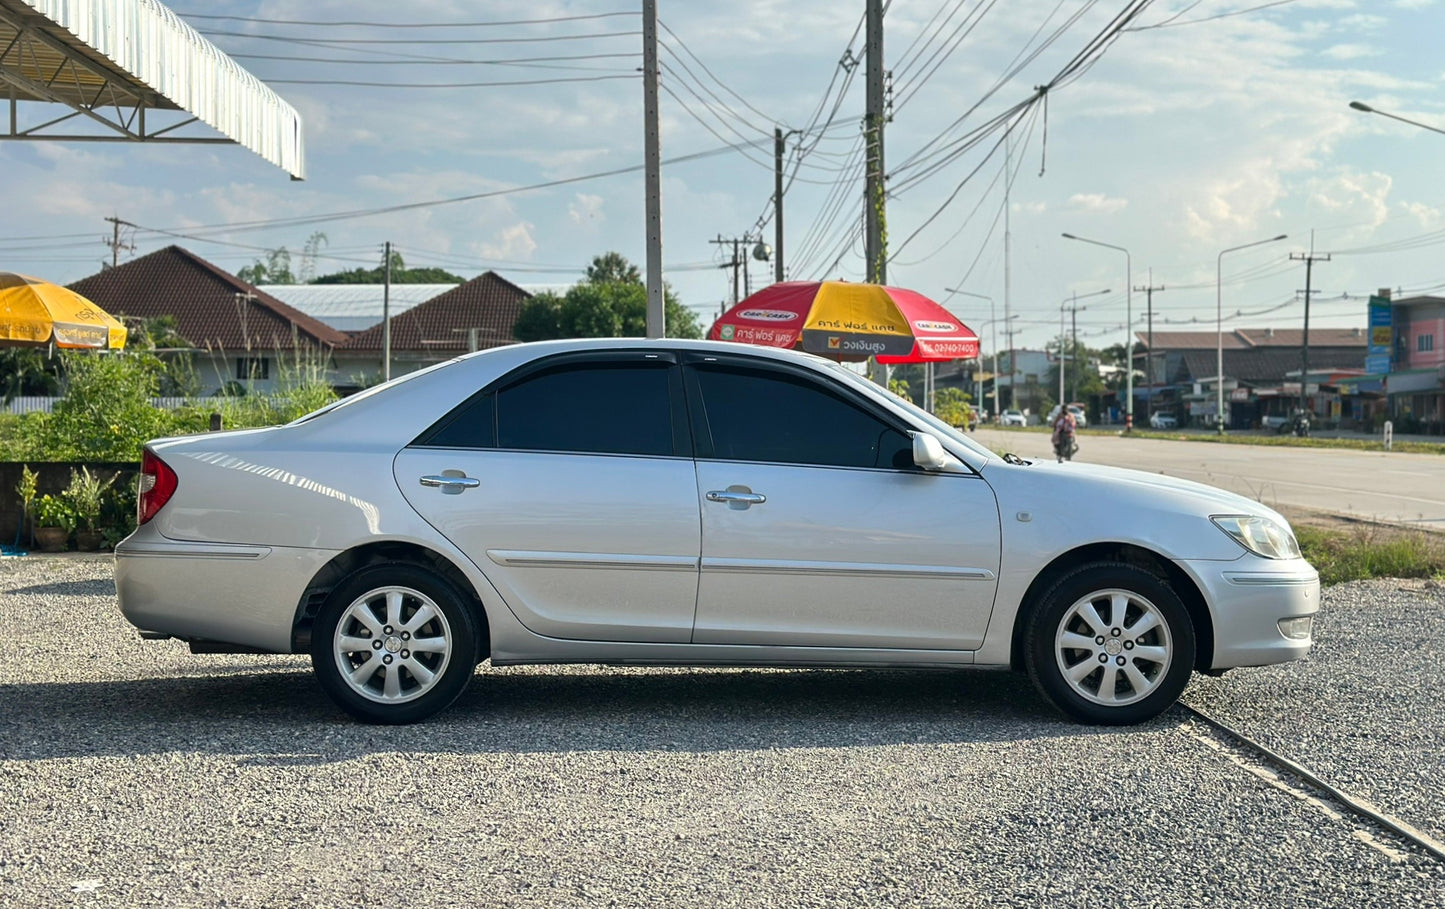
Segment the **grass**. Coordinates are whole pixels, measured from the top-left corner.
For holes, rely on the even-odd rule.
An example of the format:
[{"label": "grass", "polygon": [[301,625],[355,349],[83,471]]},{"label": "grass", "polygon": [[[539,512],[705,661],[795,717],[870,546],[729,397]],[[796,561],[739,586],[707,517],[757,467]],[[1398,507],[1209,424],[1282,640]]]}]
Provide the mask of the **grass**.
[{"label": "grass", "polygon": [[1374,578],[1428,578],[1445,579],[1445,535],[1373,525],[1364,525],[1346,530],[1297,524],[1294,529],[1304,555],[1320,573],[1324,585]]}]

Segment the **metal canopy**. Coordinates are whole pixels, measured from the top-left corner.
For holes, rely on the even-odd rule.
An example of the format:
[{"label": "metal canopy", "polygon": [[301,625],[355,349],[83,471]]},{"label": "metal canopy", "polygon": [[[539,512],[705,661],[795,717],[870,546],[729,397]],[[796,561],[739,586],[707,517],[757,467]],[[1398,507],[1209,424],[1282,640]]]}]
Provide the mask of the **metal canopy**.
[{"label": "metal canopy", "polygon": [[[299,179],[304,178],[304,150],[300,116],[289,104],[156,0],[0,0],[0,96],[8,99],[8,129],[0,133],[0,139],[62,141],[130,141],[240,144]],[[200,122],[210,126],[225,137],[173,135],[177,129]],[[23,114],[39,113],[34,124],[21,125]],[[55,117],[53,105],[68,106],[72,111]],[[165,112],[148,124],[147,111]],[[100,134],[92,132],[97,124],[106,128]]]}]

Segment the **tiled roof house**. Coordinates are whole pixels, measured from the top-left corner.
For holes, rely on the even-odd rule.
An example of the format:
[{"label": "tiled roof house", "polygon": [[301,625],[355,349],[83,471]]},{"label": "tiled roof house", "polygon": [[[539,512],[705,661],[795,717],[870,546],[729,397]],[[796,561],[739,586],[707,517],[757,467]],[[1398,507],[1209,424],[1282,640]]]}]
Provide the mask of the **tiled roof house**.
[{"label": "tiled roof house", "polygon": [[229,381],[240,381],[260,391],[271,387],[288,364],[331,366],[331,351],[347,343],[347,335],[304,314],[179,246],[171,246],[73,283],[69,287],[127,323],[169,315],[175,318],[177,332],[197,350],[196,365],[202,393],[213,392]]},{"label": "tiled roof house", "polygon": [[[470,351],[516,343],[512,333],[513,326],[530,294],[493,272],[489,271],[391,318],[391,375],[396,376]],[[380,374],[382,361],[383,326],[378,324],[352,336],[344,348],[338,351],[338,372],[374,380]]]}]

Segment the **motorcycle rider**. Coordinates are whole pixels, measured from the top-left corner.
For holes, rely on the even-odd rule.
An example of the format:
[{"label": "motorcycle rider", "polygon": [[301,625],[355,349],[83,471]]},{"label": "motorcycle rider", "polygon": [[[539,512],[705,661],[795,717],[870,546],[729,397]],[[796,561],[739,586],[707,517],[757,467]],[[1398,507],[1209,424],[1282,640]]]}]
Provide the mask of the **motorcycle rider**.
[{"label": "motorcycle rider", "polygon": [[1060,463],[1067,459],[1071,459],[1072,455],[1077,449],[1075,442],[1077,423],[1076,419],[1068,407],[1060,406],[1059,411],[1052,425],[1052,442],[1054,451]]}]

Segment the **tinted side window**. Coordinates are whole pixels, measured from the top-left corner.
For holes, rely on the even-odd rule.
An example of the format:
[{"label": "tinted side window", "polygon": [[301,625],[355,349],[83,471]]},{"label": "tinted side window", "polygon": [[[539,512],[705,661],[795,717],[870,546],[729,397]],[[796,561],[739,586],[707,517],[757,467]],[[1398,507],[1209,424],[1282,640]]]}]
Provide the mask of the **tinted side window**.
[{"label": "tinted side window", "polygon": [[761,461],[849,467],[912,468],[911,440],[866,411],[806,379],[779,372],[715,364],[697,364],[695,372],[710,432],[714,458],[730,460]]},{"label": "tinted side window", "polygon": [[496,392],[496,446],[511,449],[667,456],[674,454],[668,363],[645,362],[572,364],[529,376]]},{"label": "tinted side window", "polygon": [[431,431],[425,434],[418,440],[420,444],[430,446],[460,448],[495,448],[495,394],[489,393],[474,398]]}]

